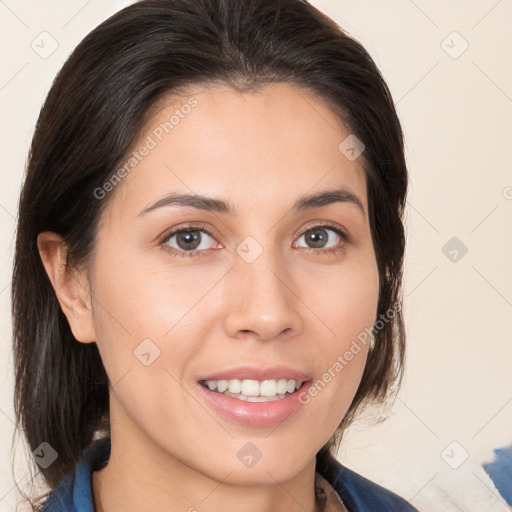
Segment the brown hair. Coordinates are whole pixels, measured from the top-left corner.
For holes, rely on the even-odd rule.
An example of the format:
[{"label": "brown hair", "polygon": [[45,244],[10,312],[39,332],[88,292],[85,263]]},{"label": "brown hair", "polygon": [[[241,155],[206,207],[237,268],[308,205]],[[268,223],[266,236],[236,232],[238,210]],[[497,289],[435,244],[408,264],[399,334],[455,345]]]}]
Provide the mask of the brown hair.
[{"label": "brown hair", "polygon": [[98,201],[93,191],[102,186],[125,157],[143,125],[146,115],[163,97],[193,84],[223,83],[242,93],[272,82],[286,82],[318,94],[365,146],[363,160],[366,173],[370,226],[379,270],[380,290],[377,314],[379,318],[393,308],[396,314],[375,333],[375,348],[371,350],[356,396],[335,434],[317,456],[319,469],[324,467],[346,428],[365,404],[385,399],[402,378],[405,343],[403,319],[400,308],[404,244],[403,214],[407,185],[402,132],[388,87],[367,51],[329,18],[304,0],[146,0],[129,5],[99,25],[74,50],[56,78],[42,107],[31,145],[25,182],[21,193],[12,284],[16,419],[32,451],[45,441],[57,451],[59,457],[49,467],[39,470],[52,490],[67,475],[73,473],[85,450],[97,433],[108,433],[108,380],[96,344],[78,343],[74,338],[41,261],[36,244],[38,234],[47,230],[61,234],[68,246],[68,265],[84,264],[94,245],[99,216],[108,200]]}]

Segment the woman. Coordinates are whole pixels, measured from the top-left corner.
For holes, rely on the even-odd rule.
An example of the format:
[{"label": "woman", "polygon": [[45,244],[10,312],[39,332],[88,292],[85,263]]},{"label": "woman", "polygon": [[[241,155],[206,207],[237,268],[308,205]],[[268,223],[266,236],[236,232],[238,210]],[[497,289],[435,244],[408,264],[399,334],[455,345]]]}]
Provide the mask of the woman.
[{"label": "woman", "polygon": [[16,372],[16,415],[51,493],[40,498],[44,511],[185,510],[214,511],[415,510],[406,501],[345,467],[334,459],[343,432],[365,404],[384,400],[401,379],[405,338],[400,305],[404,233],[402,220],[407,184],[401,128],[387,87],[369,54],[327,17],[303,0],[146,0],[127,7],[97,27],[76,48],[56,78],[39,116],[20,202],[13,284],[14,345]]}]

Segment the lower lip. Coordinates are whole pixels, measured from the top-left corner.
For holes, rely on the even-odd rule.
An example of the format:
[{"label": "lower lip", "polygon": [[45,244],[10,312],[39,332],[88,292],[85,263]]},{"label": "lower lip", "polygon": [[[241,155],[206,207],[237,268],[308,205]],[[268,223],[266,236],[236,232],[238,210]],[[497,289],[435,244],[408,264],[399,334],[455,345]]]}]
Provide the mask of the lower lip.
[{"label": "lower lip", "polygon": [[230,397],[208,389],[199,383],[197,383],[201,393],[214,408],[224,416],[241,424],[255,426],[263,426],[279,424],[291,417],[300,409],[303,404],[299,400],[299,393],[305,393],[312,382],[308,381],[303,383],[302,387],[298,390],[282,399],[268,402],[249,402]]}]

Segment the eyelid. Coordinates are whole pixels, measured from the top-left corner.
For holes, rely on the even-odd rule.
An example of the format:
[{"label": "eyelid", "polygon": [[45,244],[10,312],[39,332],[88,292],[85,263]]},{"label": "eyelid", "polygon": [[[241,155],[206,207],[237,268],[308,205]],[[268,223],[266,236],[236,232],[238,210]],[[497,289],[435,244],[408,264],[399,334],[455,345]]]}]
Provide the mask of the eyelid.
[{"label": "eyelid", "polygon": [[[173,229],[171,231],[167,231],[162,235],[158,237],[158,245],[162,245],[169,241],[170,238],[179,233],[185,231],[199,231],[206,234],[213,239],[217,238],[203,225],[199,225],[187,224]],[[196,251],[187,251],[190,252],[204,252],[207,250]],[[186,251],[179,251],[182,252],[188,252]]]},{"label": "eyelid", "polygon": [[339,225],[328,221],[313,221],[304,227],[299,230],[298,234],[295,235],[296,237],[303,234],[309,230],[322,227],[329,228],[337,232],[344,240],[347,243],[351,242],[352,240],[346,229]]}]

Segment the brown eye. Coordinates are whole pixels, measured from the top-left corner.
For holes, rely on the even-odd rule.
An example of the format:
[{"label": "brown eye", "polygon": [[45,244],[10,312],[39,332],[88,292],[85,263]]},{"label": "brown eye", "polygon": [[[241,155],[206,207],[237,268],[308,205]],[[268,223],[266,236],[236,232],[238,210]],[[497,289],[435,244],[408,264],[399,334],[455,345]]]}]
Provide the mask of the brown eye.
[{"label": "brown eye", "polygon": [[348,236],[340,229],[334,226],[328,225],[319,225],[308,228],[301,236],[298,240],[304,238],[304,242],[307,244],[306,249],[310,249],[316,252],[335,252],[344,248],[345,244],[348,240]]},{"label": "brown eye", "polygon": [[203,228],[194,227],[183,227],[173,231],[170,233],[162,240],[161,245],[169,252],[175,255],[189,257],[195,256],[202,252],[206,251],[212,247],[207,246],[212,243],[207,240],[214,238]]}]

